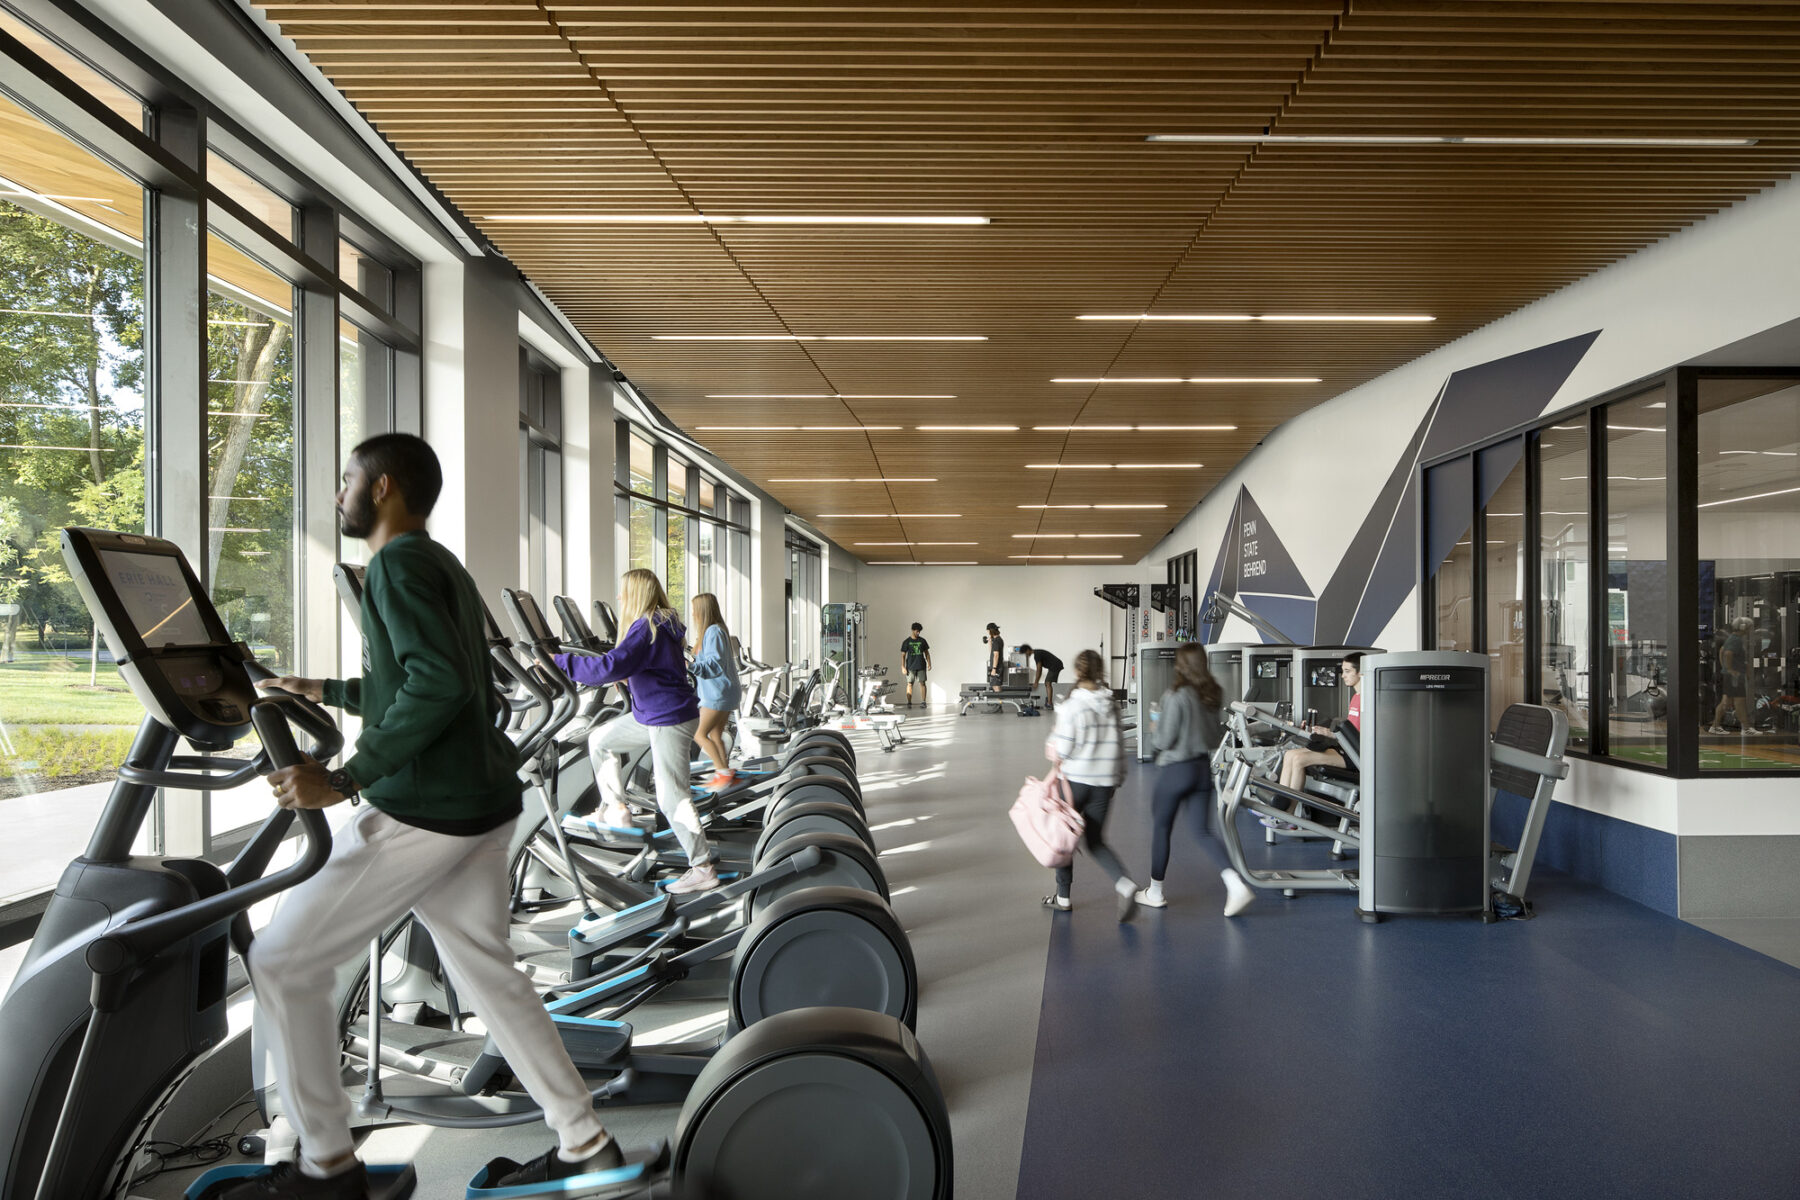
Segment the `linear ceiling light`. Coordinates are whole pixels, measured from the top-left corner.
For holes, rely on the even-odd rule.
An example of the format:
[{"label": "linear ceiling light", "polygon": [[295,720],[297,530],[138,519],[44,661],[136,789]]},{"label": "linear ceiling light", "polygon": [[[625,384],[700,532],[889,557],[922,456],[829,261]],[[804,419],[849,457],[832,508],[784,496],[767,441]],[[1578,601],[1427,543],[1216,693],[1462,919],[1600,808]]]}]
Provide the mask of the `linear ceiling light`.
[{"label": "linear ceiling light", "polygon": [[1322,382],[1319,377],[1079,377],[1056,377],[1049,381],[1055,384],[1079,384],[1088,385],[1111,384],[1296,384],[1310,384]]},{"label": "linear ceiling light", "polygon": [[1167,509],[1167,504],[1145,503],[1143,504],[1032,504],[1016,506],[1022,509],[1034,510],[1049,509],[1057,509],[1061,510],[1076,509],[1086,510],[1093,509],[1119,510],[1132,509]]},{"label": "linear ceiling light", "polygon": [[871,560],[867,565],[903,565],[914,566],[923,564],[915,560]]},{"label": "linear ceiling light", "polygon": [[1203,431],[1235,431],[1238,426],[1223,424],[1205,425],[1038,425],[1032,427],[1034,431],[1091,432],[1126,432],[1131,431],[1152,432]]},{"label": "linear ceiling light", "polygon": [[922,565],[979,565],[976,560],[968,560],[940,561],[927,560]]},{"label": "linear ceiling light", "polygon": [[985,335],[815,335],[793,334],[665,334],[652,336],[652,340],[705,341],[882,342],[979,342],[989,340]]},{"label": "linear ceiling light", "polygon": [[1023,533],[1011,535],[1014,539],[1072,539],[1076,538],[1093,539],[1110,539],[1137,538],[1142,535],[1135,533]]},{"label": "linear ceiling light", "polygon": [[1016,425],[919,425],[914,428],[919,431],[948,432],[1009,432],[1018,431],[1020,427]]},{"label": "linear ceiling light", "polygon": [[1136,470],[1167,469],[1200,469],[1204,464],[1197,463],[1051,463],[1049,464],[1026,464],[1027,469],[1061,470],[1070,469],[1113,469]]},{"label": "linear ceiling light", "polygon": [[848,482],[859,483],[926,483],[939,481],[934,477],[819,477],[815,478],[780,478],[768,480],[772,483],[844,483]]},{"label": "linear ceiling light", "polygon": [[1135,314],[1080,314],[1075,319],[1084,321],[1181,322],[1314,322],[1337,323],[1421,323],[1435,321],[1435,316],[1425,315],[1317,314],[1160,314],[1139,313]]},{"label": "linear ceiling light", "polygon": [[863,518],[886,519],[909,518],[959,518],[963,514],[949,513],[817,513],[818,519],[859,519]]},{"label": "linear ceiling light", "polygon": [[1091,555],[1082,554],[1072,555],[1042,554],[1021,554],[1019,555],[1009,555],[1009,559],[1037,559],[1070,560],[1082,559],[1087,560],[1116,560],[1123,559],[1122,555],[1095,554]]},{"label": "linear ceiling light", "polygon": [[706,399],[751,400],[779,400],[783,399],[802,400],[946,400],[958,398],[953,394],[847,394],[837,393],[823,394],[819,393],[801,394],[788,393],[784,394],[707,394]]},{"label": "linear ceiling light", "polygon": [[1707,508],[1778,496],[1800,493],[1800,488],[1790,488],[1731,498],[1697,505],[1700,508]]},{"label": "linear ceiling light", "polygon": [[1150,134],[1144,140],[1152,143],[1391,145],[1434,145],[1438,144],[1537,147],[1731,148],[1757,145],[1757,138],[1587,136],[1503,136],[1481,135],[1357,134]]},{"label": "linear ceiling light", "polygon": [[884,541],[880,542],[856,542],[852,545],[861,546],[908,546],[912,545],[925,546],[970,546],[980,544],[976,541]]},{"label": "linear ceiling light", "polygon": [[696,432],[712,432],[716,431],[735,432],[856,431],[898,431],[904,428],[900,426],[872,425],[730,425],[726,426],[696,426]]},{"label": "linear ceiling light", "polygon": [[648,213],[606,214],[584,213],[532,213],[528,214],[490,214],[481,219],[488,221],[515,223],[600,224],[779,224],[792,225],[984,225],[992,223],[990,218],[978,216],[835,214],[752,214],[712,215],[700,213]]}]

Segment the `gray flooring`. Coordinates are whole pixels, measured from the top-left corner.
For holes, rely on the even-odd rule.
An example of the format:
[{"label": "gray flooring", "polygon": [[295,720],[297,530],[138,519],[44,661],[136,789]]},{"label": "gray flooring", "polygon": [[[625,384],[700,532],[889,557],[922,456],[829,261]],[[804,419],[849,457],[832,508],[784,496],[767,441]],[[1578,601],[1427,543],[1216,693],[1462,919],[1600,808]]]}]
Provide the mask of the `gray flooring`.
[{"label": "gray flooring", "polygon": [[1689,923],[1789,965],[1800,968],[1800,919],[1788,918],[1688,918]]},{"label": "gray flooring", "polygon": [[[1020,846],[1006,814],[1026,771],[1041,772],[1049,719],[1003,714],[957,717],[954,708],[909,716],[906,745],[883,754],[872,735],[855,734],[866,804],[898,914],[909,932],[922,981],[918,1037],[933,1062],[948,1101],[955,1139],[958,1200],[1011,1200],[1016,1195],[1051,920],[1036,901],[1049,889],[1049,877]],[[459,1196],[472,1173],[493,1156],[530,1157],[551,1143],[540,1123],[502,1131],[444,1131],[401,1125],[370,1132],[360,1148],[365,1161],[413,1160],[419,1172],[421,1200]],[[677,1107],[610,1108],[602,1115],[627,1145],[673,1134]],[[196,1171],[161,1176],[133,1193],[147,1200],[173,1200]]]}]

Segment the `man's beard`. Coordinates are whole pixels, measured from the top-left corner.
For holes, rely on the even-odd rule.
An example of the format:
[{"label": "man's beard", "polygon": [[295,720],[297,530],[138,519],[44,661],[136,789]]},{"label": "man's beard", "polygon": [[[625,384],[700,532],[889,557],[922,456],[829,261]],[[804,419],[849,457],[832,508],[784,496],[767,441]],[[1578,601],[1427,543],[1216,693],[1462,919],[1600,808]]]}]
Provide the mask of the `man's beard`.
[{"label": "man's beard", "polygon": [[377,511],[371,499],[365,494],[348,497],[340,511],[340,530],[343,536],[360,539],[367,537],[372,531],[377,518]]}]

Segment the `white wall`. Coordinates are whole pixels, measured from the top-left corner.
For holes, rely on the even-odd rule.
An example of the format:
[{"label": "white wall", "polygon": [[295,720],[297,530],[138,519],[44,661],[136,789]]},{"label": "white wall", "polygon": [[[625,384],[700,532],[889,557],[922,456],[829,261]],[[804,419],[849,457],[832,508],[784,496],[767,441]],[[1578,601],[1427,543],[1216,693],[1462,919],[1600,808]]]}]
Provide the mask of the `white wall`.
[{"label": "white wall", "polygon": [[[1315,592],[1322,590],[1445,380],[1454,372],[1595,330],[1601,334],[1545,410],[1565,407],[1800,318],[1800,181],[1789,180],[1456,341],[1332,400],[1279,427],[1157,545],[1145,561],[1145,574],[1160,577],[1165,559],[1197,548],[1200,579],[1208,579],[1240,487],[1247,485]],[[1800,804],[1768,802],[1779,781],[1669,781],[1641,786],[1614,767],[1583,767],[1558,794],[1563,800],[1641,824],[1672,831],[1800,833]],[[1409,597],[1379,640],[1389,650],[1418,647],[1416,595]],[[1345,461],[1351,469],[1337,474],[1318,468]],[[1646,529],[1644,546],[1662,543]]]},{"label": "white wall", "polygon": [[1114,610],[1092,594],[1101,584],[1138,581],[1139,568],[1132,565],[1064,567],[1047,566],[906,567],[863,564],[857,574],[858,598],[868,606],[866,662],[887,667],[891,679],[901,678],[900,643],[910,635],[910,624],[918,620],[932,649],[931,702],[953,703],[962,684],[983,679],[986,649],[982,642],[987,621],[999,623],[1008,648],[1025,642],[1048,649],[1069,664],[1080,649],[1100,649],[1104,639],[1108,655],[1118,651],[1107,630]]}]

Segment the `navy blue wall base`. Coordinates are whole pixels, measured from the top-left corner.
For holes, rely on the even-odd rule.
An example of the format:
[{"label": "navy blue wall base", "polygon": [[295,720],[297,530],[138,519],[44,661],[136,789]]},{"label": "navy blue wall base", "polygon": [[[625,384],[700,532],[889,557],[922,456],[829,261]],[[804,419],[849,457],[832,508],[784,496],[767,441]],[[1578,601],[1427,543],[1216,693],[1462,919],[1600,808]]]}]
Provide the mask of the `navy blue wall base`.
[{"label": "navy blue wall base", "polygon": [[[1535,867],[1548,867],[1588,881],[1670,916],[1679,916],[1678,838],[1672,834],[1556,802],[1547,816]],[[1516,846],[1528,804],[1524,798],[1502,791],[1495,793],[1491,826],[1494,840]]]}]

